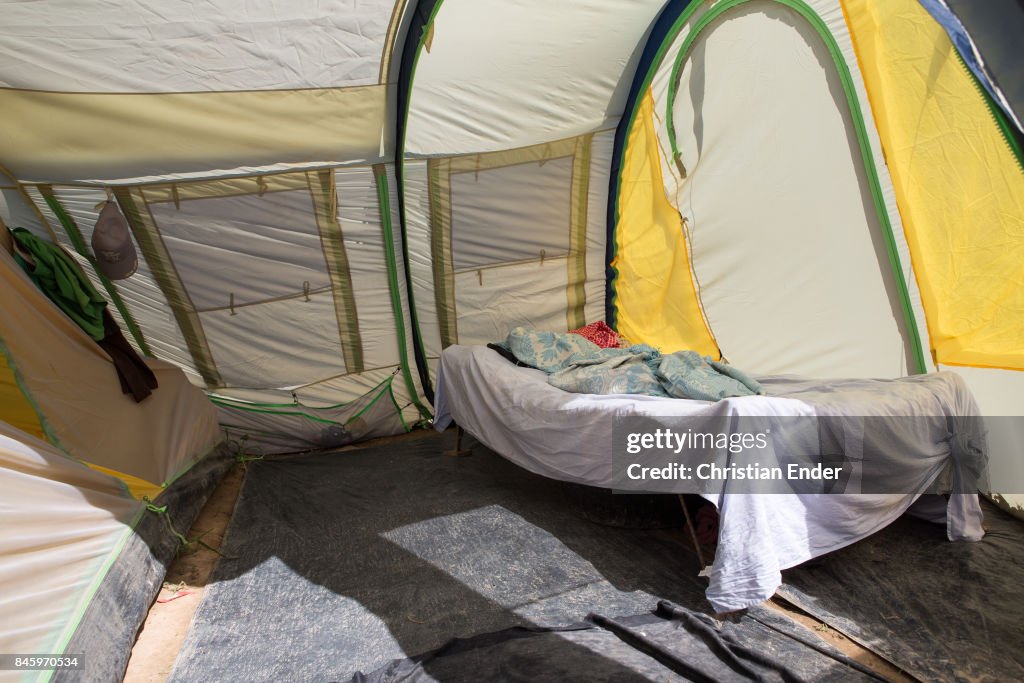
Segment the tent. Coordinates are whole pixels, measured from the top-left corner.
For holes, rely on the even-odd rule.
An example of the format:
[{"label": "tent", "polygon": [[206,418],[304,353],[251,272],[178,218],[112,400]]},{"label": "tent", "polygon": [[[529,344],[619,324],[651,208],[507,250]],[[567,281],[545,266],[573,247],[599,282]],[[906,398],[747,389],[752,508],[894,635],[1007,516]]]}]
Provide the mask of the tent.
[{"label": "tent", "polygon": [[[74,3],[7,3],[0,32],[0,218],[67,249],[83,268],[135,350],[148,358],[161,387],[139,404],[121,393],[107,356],[40,293],[5,250],[0,250],[5,295],[0,308],[3,526],[0,562],[0,651],[63,652],[107,638],[106,672],[119,670],[168,557],[157,541],[169,509],[176,529],[186,524],[233,453],[262,454],[333,446],[409,430],[430,420],[436,362],[445,346],[500,340],[515,324],[562,331],[604,318],[628,338],[668,349],[691,348],[761,374],[887,377],[952,369],[966,378],[990,424],[990,478],[1007,506],[1020,506],[1024,433],[1011,417],[1024,415],[1024,80],[1013,50],[1024,16],[1014,0],[730,0],[406,1]],[[139,268],[125,280],[106,277],[90,245],[101,205],[112,198],[130,226]],[[115,603],[121,630],[88,628]]]}]

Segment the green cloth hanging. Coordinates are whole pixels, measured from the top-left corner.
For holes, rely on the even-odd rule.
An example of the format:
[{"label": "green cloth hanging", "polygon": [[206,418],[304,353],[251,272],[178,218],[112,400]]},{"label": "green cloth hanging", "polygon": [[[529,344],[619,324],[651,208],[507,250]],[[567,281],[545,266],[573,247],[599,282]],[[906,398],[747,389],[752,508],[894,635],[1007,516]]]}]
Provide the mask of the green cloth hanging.
[{"label": "green cloth hanging", "polygon": [[106,336],[103,315],[107,302],[96,290],[77,263],[68,253],[55,244],[42,240],[24,228],[14,228],[11,232],[17,246],[15,258],[45,294],[65,313],[96,341],[100,341]]}]

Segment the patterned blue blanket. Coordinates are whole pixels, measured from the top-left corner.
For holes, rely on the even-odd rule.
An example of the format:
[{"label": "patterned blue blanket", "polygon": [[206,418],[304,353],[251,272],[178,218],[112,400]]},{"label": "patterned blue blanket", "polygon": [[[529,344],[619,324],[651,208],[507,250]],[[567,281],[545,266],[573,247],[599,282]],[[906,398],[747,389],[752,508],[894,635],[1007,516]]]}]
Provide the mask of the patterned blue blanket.
[{"label": "patterned blue blanket", "polygon": [[640,344],[625,348],[603,349],[581,336],[574,334],[540,331],[518,327],[511,331],[502,346],[522,362],[548,373],[548,383],[568,392],[598,394],[632,394],[714,401],[729,397],[764,394],[761,385],[741,371],[729,365],[703,357],[695,351],[679,351],[666,355],[647,345]]}]

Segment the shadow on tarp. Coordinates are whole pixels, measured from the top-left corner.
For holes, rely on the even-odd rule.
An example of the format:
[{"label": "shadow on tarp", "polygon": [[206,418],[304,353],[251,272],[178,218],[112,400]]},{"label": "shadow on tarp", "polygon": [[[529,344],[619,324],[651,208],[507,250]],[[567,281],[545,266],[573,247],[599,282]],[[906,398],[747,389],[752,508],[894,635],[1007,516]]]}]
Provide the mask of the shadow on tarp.
[{"label": "shadow on tarp", "polygon": [[917,678],[930,681],[977,680],[1024,681],[1024,524],[984,500],[986,538],[974,543],[947,543],[943,526],[904,516],[883,530],[851,546],[822,557],[821,561],[787,570],[779,595],[823,622],[877,652]]},{"label": "shadow on tarp", "polygon": [[[413,656],[421,672],[442,680],[456,680],[446,657],[423,657],[456,638],[466,639],[511,629],[551,629],[579,623],[591,612],[614,616],[650,614],[662,597],[700,612],[708,610],[695,559],[683,548],[679,530],[618,529],[594,524],[573,513],[560,483],[532,475],[479,446],[469,459],[443,456],[454,435],[448,433],[353,451],[251,463],[220,561],[171,674],[170,681],[348,680],[360,672],[366,675]],[[681,676],[604,628],[552,633],[505,643],[519,652],[513,661],[495,649],[485,658],[498,680],[678,680]],[[750,618],[729,626],[750,643],[776,642],[772,657],[809,679],[850,678],[852,668]],[[480,677],[466,670],[461,679]]]},{"label": "shadow on tarp", "polygon": [[[777,658],[777,649],[792,653],[795,645],[787,635],[767,628],[753,635],[755,646],[750,647],[711,617],[662,600],[653,614],[614,618],[591,613],[585,623],[554,629],[517,627],[463,639],[454,639],[439,649],[414,658],[398,659],[369,674],[356,673],[348,683],[425,683],[429,681],[530,680],[611,682],[625,680],[654,680],[721,681],[886,680],[860,664],[834,651],[828,652],[851,668],[822,668],[822,661],[809,650],[800,657]],[[619,667],[607,667],[607,658],[629,667],[630,676],[624,677]],[[565,640],[582,647],[566,648]],[[757,630],[748,623],[744,633]],[[595,657],[593,652],[604,652],[604,657]]]}]

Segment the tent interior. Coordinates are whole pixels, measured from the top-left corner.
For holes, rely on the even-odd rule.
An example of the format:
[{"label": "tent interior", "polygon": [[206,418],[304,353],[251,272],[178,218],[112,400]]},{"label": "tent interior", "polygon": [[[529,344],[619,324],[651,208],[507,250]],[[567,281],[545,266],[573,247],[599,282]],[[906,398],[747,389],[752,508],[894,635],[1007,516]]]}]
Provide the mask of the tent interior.
[{"label": "tent interior", "polygon": [[[5,2],[0,30],[0,280],[0,680],[121,680],[134,642],[175,558],[198,543],[188,530],[227,471],[244,471],[244,482],[217,565],[167,680],[616,680],[1021,679],[1024,588],[1024,69],[1014,57],[1024,12],[1017,0],[520,0],[305,0],[290,2]],[[668,496],[618,496],[510,463],[494,434],[431,430],[445,351],[503,341],[516,327],[563,333],[597,321],[665,355],[685,350],[761,377],[905,379],[953,372],[968,388],[985,428],[984,539],[950,543],[939,525],[904,517],[851,545],[786,571],[773,600],[819,621],[818,633],[763,604],[721,620],[707,604],[693,523],[679,515],[708,509]],[[880,673],[820,636],[832,629],[892,667]],[[14,658],[81,656],[76,668],[14,665]]]}]

